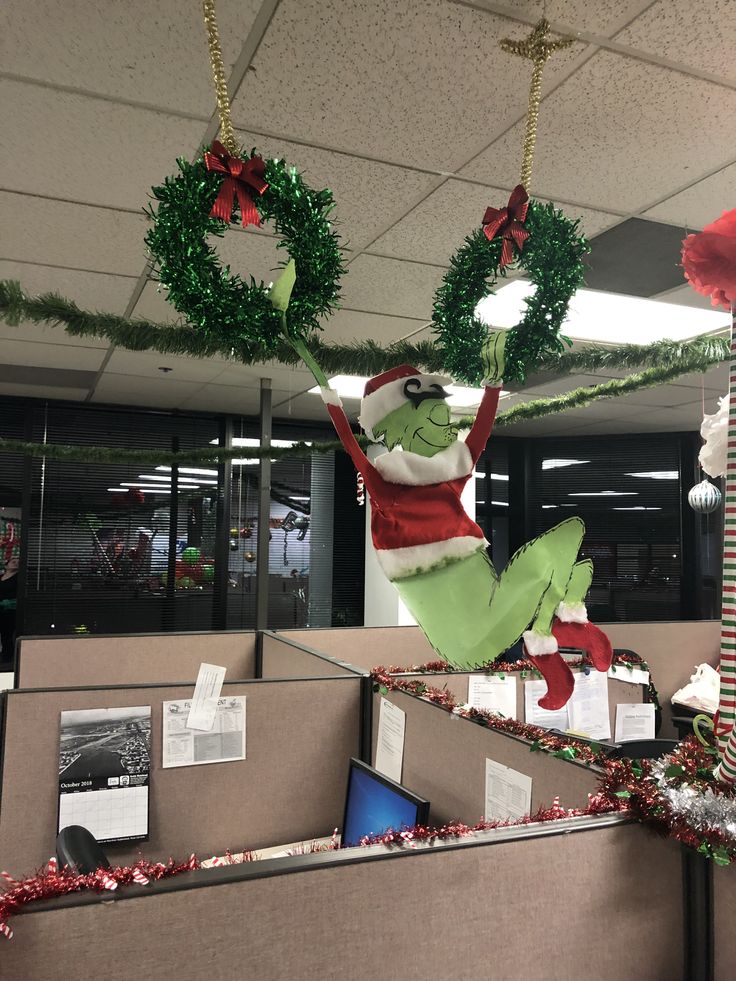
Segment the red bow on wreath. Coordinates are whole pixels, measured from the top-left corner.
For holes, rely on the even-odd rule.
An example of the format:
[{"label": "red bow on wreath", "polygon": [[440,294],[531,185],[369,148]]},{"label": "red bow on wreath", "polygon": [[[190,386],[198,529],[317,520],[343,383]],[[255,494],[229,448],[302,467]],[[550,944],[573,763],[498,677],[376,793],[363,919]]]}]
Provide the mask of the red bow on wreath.
[{"label": "red bow on wreath", "polygon": [[530,233],[523,224],[526,218],[529,204],[529,197],[523,185],[519,184],[512,191],[508,204],[505,208],[500,209],[488,207],[483,218],[483,230],[489,242],[500,233],[503,239],[500,263],[501,269],[513,260],[513,243],[521,251]]},{"label": "red bow on wreath", "polygon": [[261,226],[260,218],[253,199],[253,191],[261,196],[270,185],[264,180],[265,164],[260,155],[245,160],[229,154],[223,145],[218,141],[213,141],[210,152],[205,152],[204,161],[207,169],[216,171],[226,174],[209,215],[231,222],[234,199],[237,194],[243,228],[251,224]]}]

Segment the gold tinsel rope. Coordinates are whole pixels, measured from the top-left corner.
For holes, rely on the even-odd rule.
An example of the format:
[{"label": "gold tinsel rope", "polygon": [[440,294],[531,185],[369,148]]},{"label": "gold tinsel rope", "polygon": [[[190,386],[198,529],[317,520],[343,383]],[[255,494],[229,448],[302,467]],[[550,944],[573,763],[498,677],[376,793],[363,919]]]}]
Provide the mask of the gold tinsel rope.
[{"label": "gold tinsel rope", "polygon": [[230,154],[235,155],[239,154],[239,148],[231,121],[229,96],[228,92],[215,9],[215,0],[203,0],[203,12],[213,79],[220,123],[220,140]]},{"label": "gold tinsel rope", "polygon": [[520,181],[529,194],[542,88],[541,84],[544,65],[549,57],[556,51],[568,47],[573,43],[573,39],[562,38],[555,40],[549,40],[550,26],[546,18],[542,18],[535,26],[532,32],[528,37],[518,41],[506,38],[499,43],[505,52],[531,60],[534,66],[531,78]]}]

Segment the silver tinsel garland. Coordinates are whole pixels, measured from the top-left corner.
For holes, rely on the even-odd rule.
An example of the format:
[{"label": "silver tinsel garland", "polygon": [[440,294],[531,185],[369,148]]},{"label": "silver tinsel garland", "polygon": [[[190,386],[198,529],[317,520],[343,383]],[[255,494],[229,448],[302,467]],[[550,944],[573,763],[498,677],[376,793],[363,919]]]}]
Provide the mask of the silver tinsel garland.
[{"label": "silver tinsel garland", "polygon": [[714,831],[734,837],[734,845],[736,848],[736,796],[730,793],[719,793],[710,788],[702,791],[682,781],[682,775],[667,778],[666,771],[672,765],[681,765],[674,754],[665,756],[651,764],[651,776],[661,796],[667,804],[673,816],[684,819],[689,826],[701,832]]}]

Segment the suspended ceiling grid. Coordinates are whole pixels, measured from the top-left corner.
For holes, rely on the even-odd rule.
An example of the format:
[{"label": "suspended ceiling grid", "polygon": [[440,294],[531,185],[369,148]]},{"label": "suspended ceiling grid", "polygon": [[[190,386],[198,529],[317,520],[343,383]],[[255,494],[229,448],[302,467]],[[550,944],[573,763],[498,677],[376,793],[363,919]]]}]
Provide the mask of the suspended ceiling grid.
[{"label": "suspended ceiling grid", "polygon": [[[489,204],[501,205],[517,180],[528,87],[528,64],[500,52],[498,39],[525,34],[541,13],[541,3],[430,0],[218,0],[218,14],[237,130],[245,145],[296,164],[313,186],[332,186],[348,267],[341,311],[325,325],[328,340],[426,338],[432,298],[452,254]],[[133,0],[103,5],[97,0],[5,0],[0,18],[0,278],[18,278],[29,293],[56,289],[85,308],[171,321],[177,317],[149,276],[143,241],[150,188],[217,133],[206,48],[198,0]],[[546,12],[555,30],[577,41],[547,64],[533,181],[534,196],[555,201],[580,222],[595,246],[596,236],[632,218],[688,229],[699,228],[735,202],[736,161],[730,121],[736,117],[735,25],[729,0],[701,0],[695,22],[688,0],[602,2],[547,0]],[[26,324],[0,327],[0,393],[195,410],[257,413],[259,377],[271,376],[278,415],[321,419],[323,410],[306,372],[277,366],[246,367],[222,360],[200,361],[112,347],[103,341],[71,338],[60,329]],[[621,432],[698,428],[703,395],[711,409],[726,386],[725,368],[611,402],[514,427],[513,434]],[[219,246],[224,262],[267,281],[276,265],[275,239],[267,232],[233,228]],[[599,380],[587,376],[538,385],[508,399],[507,404]],[[674,286],[662,298],[693,305],[706,304],[684,286]]]}]

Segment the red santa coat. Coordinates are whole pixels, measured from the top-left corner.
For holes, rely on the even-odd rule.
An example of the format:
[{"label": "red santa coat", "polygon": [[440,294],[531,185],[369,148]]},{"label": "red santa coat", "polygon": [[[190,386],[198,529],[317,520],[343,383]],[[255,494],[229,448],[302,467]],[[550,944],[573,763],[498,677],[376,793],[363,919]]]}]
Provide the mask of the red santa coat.
[{"label": "red santa coat", "polygon": [[395,450],[380,456],[372,464],[358,445],[339,400],[328,402],[328,410],[343,445],[363,477],[371,499],[372,512],[371,523],[372,537],[379,562],[390,580],[401,579],[463,557],[485,547],[487,543],[482,530],[467,514],[461,502],[461,494],[490,435],[497,410],[500,387],[486,387],[475,421],[465,442],[458,441],[429,458],[414,453]]}]

